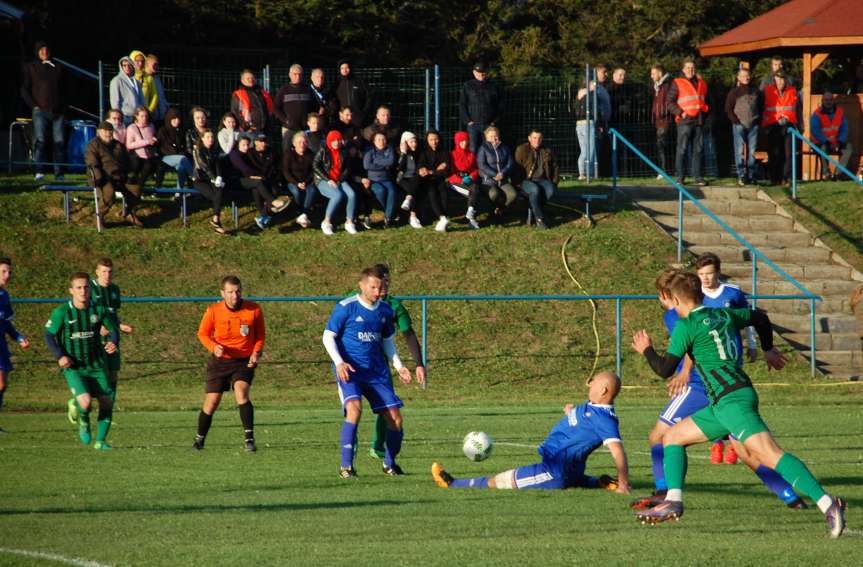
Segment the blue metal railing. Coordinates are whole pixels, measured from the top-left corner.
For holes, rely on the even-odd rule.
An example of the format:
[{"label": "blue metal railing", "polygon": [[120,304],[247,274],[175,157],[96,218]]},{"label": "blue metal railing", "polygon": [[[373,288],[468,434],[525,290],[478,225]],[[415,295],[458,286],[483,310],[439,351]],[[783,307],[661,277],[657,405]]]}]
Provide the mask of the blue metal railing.
[{"label": "blue metal railing", "polygon": [[810,366],[811,376],[815,376],[816,367],[815,322],[816,302],[822,298],[812,293],[733,229],[725,222],[706,207],[674,179],[654,163],[614,128],[610,128],[612,139],[612,164],[613,169],[612,188],[612,196],[617,192],[617,174],[615,165],[617,161],[617,143],[618,139],[626,146],[639,158],[667,181],[678,191],[677,232],[677,257],[678,263],[682,263],[683,251],[683,240],[684,196],[692,202],[703,213],[716,223],[742,245],[750,251],[752,260],[752,291],[754,299],[753,306],[757,305],[757,275],[759,259],[771,268],[785,280],[802,293],[794,299],[808,300],[810,309]]},{"label": "blue metal railing", "polygon": [[[622,301],[656,301],[656,295],[612,294],[594,295],[438,295],[434,296],[424,295],[397,295],[401,301],[419,301],[421,305],[421,339],[423,364],[426,365],[428,360],[428,303],[436,301],[575,301],[608,300],[615,302],[615,366],[617,374],[621,376],[622,358]],[[198,297],[123,297],[123,303],[208,303],[217,301],[221,298],[197,296]],[[248,296],[247,299],[258,302],[306,303],[311,302],[337,302],[343,300],[345,296],[306,296],[264,297]],[[69,298],[16,298],[11,301],[17,304],[53,304],[65,302]],[[764,295],[749,297],[753,299],[765,299],[786,300],[801,299],[796,295]],[[814,377],[814,366],[811,375]]]},{"label": "blue metal railing", "polygon": [[788,129],[792,135],[791,141],[792,149],[792,172],[791,179],[792,199],[797,200],[797,162],[796,158],[797,154],[797,139],[801,140],[820,156],[827,160],[837,168],[837,171],[841,171],[857,184],[863,187],[863,180],[859,179],[856,175],[849,170],[800,133],[797,129],[788,127]]}]

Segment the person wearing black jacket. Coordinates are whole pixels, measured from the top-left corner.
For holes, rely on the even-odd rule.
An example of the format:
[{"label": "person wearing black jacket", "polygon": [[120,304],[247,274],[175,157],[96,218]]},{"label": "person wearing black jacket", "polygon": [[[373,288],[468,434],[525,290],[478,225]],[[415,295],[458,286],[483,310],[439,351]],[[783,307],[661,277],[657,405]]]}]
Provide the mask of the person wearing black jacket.
[{"label": "person wearing black jacket", "polygon": [[751,83],[750,70],[741,67],[737,75],[737,86],[728,93],[725,103],[725,112],[732,125],[735,161],[738,185],[742,186],[755,181],[755,167],[756,163],[755,154],[757,143],[762,103],[760,90]]},{"label": "person wearing black jacket", "polygon": [[194,186],[197,191],[211,202],[213,211],[209,224],[217,234],[223,235],[227,234],[221,223],[221,213],[223,194],[225,183],[221,174],[221,164],[215,134],[209,128],[202,130],[198,144],[192,150],[194,165]]},{"label": "person wearing black jacket", "polygon": [[187,156],[193,148],[187,149],[185,131],[182,127],[182,120],[179,111],[175,108],[171,108],[166,112],[164,124],[158,129],[157,136],[163,167],[159,167],[156,173],[156,187],[161,187],[164,175],[164,166],[169,167],[177,172],[177,189],[185,188],[188,178],[193,177],[193,162]]},{"label": "person wearing black jacket", "polygon": [[486,128],[496,124],[502,113],[502,99],[500,91],[496,84],[488,79],[488,66],[483,62],[477,62],[472,70],[474,78],[463,84],[459,99],[459,107],[460,119],[470,138],[470,150],[476,152],[483,141],[483,133]]},{"label": "person wearing black jacket", "polygon": [[307,115],[317,108],[312,91],[306,83],[302,82],[303,68],[298,64],[293,64],[289,71],[290,82],[282,87],[275,96],[273,107],[273,113],[280,122],[283,143],[282,147],[286,149],[289,147],[294,134],[305,129]]},{"label": "person wearing black jacket", "polygon": [[298,132],[293,135],[291,146],[284,151],[282,165],[282,172],[287,184],[287,188],[300,210],[300,214],[295,221],[304,229],[312,225],[309,216],[318,192],[314,181],[313,164],[315,154],[307,146],[306,133]]},{"label": "person wearing black jacket", "polygon": [[252,144],[250,134],[243,133],[229,156],[231,164],[241,174],[240,183],[243,189],[251,191],[259,214],[255,218],[256,225],[262,230],[267,227],[271,219],[270,212],[275,213],[284,209],[287,205],[283,200],[274,198],[271,192],[268,180],[272,174],[272,162],[268,164],[266,158],[251,148]]},{"label": "person wearing black jacket", "polygon": [[446,213],[448,184],[447,180],[451,168],[450,159],[450,154],[442,147],[439,132],[435,130],[429,130],[426,134],[426,142],[420,151],[417,161],[418,174],[420,179],[420,191],[428,194],[428,201],[434,215],[439,220],[445,217]]},{"label": "person wearing black jacket", "polygon": [[[65,162],[64,141],[64,116],[65,106],[61,92],[62,71],[58,63],[52,60],[49,46],[43,41],[35,44],[36,59],[25,65],[23,69],[23,80],[20,90],[20,94],[27,105],[32,111],[32,122],[34,133],[33,159],[36,163],[36,181],[44,178],[42,162],[46,162],[46,132],[50,124],[53,142],[52,160],[56,163]],[[63,180],[62,169],[60,165],[54,165],[55,180]]]},{"label": "person wearing black jacket", "polygon": [[334,102],[337,106],[332,109],[334,113],[345,107],[350,108],[352,112],[351,123],[359,129],[365,125],[372,109],[372,100],[369,88],[364,80],[352,74],[351,66],[349,60],[341,60],[338,65],[339,73],[339,79],[335,89],[335,97]]}]

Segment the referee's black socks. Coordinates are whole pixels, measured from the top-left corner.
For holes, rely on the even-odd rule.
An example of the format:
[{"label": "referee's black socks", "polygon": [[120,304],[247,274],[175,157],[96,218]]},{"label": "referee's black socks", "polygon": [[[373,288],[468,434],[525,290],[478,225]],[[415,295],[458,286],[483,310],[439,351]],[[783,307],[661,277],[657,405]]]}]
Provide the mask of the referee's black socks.
[{"label": "referee's black socks", "polygon": [[211,414],[207,414],[203,411],[200,411],[198,418],[198,428],[197,435],[198,439],[203,440],[206,436],[210,428],[212,421],[213,416]]},{"label": "referee's black socks", "polygon": [[254,409],[251,401],[249,401],[244,404],[239,405],[238,408],[244,431],[246,441],[254,439]]}]

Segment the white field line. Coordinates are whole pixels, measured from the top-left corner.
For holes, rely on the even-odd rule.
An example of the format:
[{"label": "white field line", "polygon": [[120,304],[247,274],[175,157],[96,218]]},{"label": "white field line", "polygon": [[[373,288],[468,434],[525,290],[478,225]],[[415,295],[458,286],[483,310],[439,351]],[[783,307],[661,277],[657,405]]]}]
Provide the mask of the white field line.
[{"label": "white field line", "polygon": [[8,554],[40,559],[43,559],[80,567],[111,567],[110,565],[84,559],[63,556],[58,554],[27,550],[4,548],[0,548],[0,554]]}]

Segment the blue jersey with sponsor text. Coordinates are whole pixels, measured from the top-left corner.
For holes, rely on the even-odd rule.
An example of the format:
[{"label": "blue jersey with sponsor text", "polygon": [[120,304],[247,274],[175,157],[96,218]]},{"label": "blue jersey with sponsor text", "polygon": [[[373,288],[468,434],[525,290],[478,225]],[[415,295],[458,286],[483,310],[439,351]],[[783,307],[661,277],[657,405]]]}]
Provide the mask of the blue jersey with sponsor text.
[{"label": "blue jersey with sponsor text", "polygon": [[394,313],[390,306],[380,300],[371,306],[364,305],[357,294],[337,303],[325,329],[334,333],[339,351],[344,361],[350,364],[357,371],[351,374],[351,380],[372,384],[390,384],[391,378],[387,357],[383,350],[383,340],[391,337],[395,334]]},{"label": "blue jersey with sponsor text", "polygon": [[14,311],[11,304],[11,300],[8,292],[4,289],[0,289],[0,341],[5,347],[6,334],[12,339],[17,341],[21,336],[14,327]]},{"label": "blue jersey with sponsor text", "polygon": [[567,415],[555,424],[545,440],[538,449],[538,453],[543,457],[543,462],[561,469],[567,475],[583,475],[585,463],[589,455],[600,446],[615,441],[620,441],[619,424],[613,405],[604,405],[585,402],[575,408]]}]

